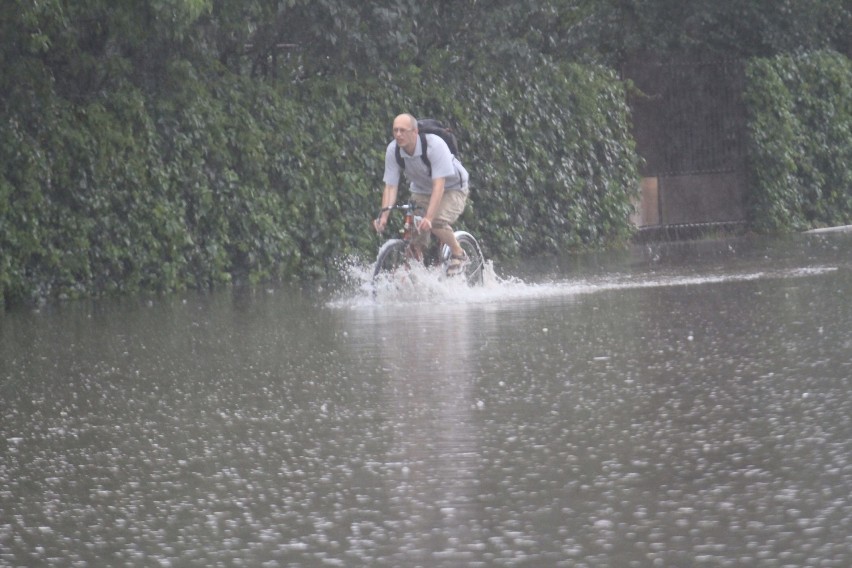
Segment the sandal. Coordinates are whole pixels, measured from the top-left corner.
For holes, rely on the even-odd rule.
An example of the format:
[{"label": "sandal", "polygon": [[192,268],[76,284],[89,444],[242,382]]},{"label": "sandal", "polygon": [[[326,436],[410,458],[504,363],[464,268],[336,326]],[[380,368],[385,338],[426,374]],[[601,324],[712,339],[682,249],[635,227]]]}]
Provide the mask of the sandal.
[{"label": "sandal", "polygon": [[447,276],[454,276],[462,272],[469,259],[465,252],[461,255],[452,255],[448,263],[446,271]]}]

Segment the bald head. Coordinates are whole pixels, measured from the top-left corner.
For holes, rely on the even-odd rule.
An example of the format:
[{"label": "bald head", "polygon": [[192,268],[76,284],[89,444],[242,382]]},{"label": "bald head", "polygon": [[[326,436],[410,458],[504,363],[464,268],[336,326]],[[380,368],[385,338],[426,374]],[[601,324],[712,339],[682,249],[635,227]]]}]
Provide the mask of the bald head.
[{"label": "bald head", "polygon": [[393,134],[397,144],[409,154],[413,154],[415,150],[418,135],[417,120],[412,114],[405,113],[399,115],[394,119],[393,126]]},{"label": "bald head", "polygon": [[416,131],[417,127],[417,120],[412,114],[404,113],[397,116],[394,121],[394,128],[397,128],[398,122],[400,127],[410,128]]}]

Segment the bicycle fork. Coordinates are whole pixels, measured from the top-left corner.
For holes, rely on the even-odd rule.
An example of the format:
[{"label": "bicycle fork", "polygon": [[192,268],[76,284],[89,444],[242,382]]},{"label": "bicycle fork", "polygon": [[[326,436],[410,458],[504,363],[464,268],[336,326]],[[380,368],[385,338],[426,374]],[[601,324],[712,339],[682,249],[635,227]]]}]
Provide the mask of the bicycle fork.
[{"label": "bicycle fork", "polygon": [[403,239],[407,244],[408,254],[417,261],[423,261],[423,250],[417,250],[413,245],[415,237],[417,236],[419,232],[417,226],[422,218],[413,214],[413,210],[410,209],[405,212],[402,234]]}]

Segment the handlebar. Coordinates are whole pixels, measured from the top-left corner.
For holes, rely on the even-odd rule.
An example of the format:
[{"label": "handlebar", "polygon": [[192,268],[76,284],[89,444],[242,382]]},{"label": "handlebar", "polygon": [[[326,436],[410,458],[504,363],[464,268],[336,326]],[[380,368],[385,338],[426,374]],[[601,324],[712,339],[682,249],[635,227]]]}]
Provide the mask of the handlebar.
[{"label": "handlebar", "polygon": [[415,211],[419,209],[420,211],[424,210],[423,206],[422,208],[412,203],[404,203],[398,204],[388,206],[380,209],[380,213],[387,211],[390,211],[396,209],[405,210],[403,211],[411,210]]},{"label": "handlebar", "polygon": [[[418,210],[425,213],[425,208],[418,206],[411,202],[407,202],[384,207],[380,209],[379,217],[373,221],[378,231],[378,225],[381,219],[382,213],[396,209],[406,212],[406,231],[411,230],[419,233],[418,226],[422,217],[415,214]],[[409,226],[408,215],[413,215],[413,217],[410,229]]]}]

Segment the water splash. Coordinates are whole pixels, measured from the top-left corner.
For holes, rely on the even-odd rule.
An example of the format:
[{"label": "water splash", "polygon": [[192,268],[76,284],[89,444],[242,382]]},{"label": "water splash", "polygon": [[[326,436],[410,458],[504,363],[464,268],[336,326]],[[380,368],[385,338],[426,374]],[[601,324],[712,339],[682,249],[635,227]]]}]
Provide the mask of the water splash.
[{"label": "water splash", "polygon": [[501,276],[497,274],[492,261],[486,261],[483,286],[469,286],[462,278],[446,278],[437,269],[418,266],[402,275],[384,277],[374,281],[372,275],[373,265],[352,259],[344,265],[346,286],[327,304],[334,308],[350,308],[428,304],[485,304],[575,296],[596,293],[609,290],[701,285],[717,283],[780,278],[796,278],[814,276],[838,270],[836,266],[819,266],[695,275],[648,273],[614,273],[596,276],[567,276],[563,279],[551,279],[537,282],[513,276]]}]

